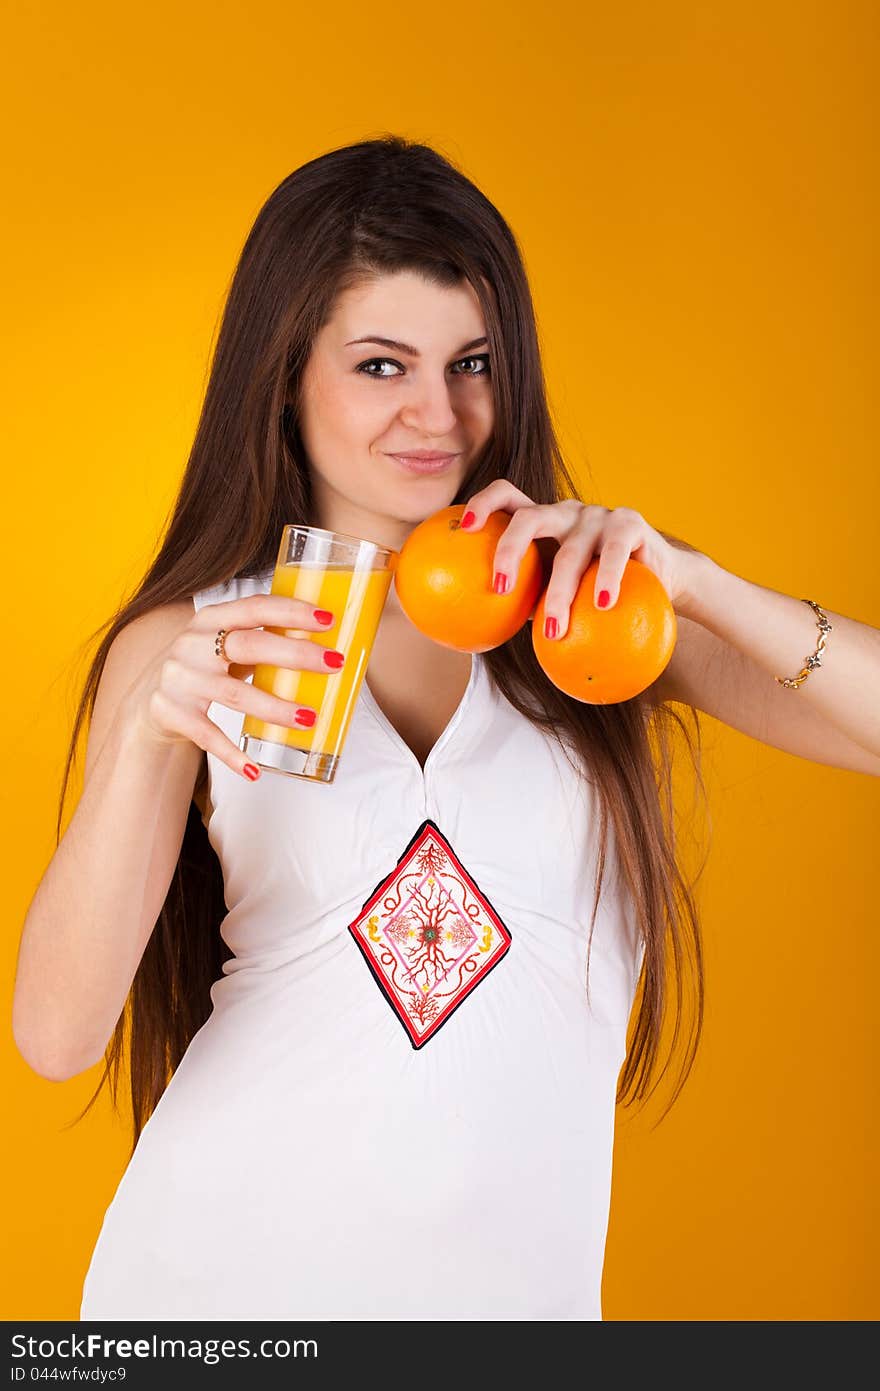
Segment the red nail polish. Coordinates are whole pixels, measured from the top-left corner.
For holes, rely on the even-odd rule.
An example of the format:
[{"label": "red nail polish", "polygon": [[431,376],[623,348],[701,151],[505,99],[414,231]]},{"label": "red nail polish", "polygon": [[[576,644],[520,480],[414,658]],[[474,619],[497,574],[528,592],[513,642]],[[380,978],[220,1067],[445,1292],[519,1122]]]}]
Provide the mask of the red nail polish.
[{"label": "red nail polish", "polygon": [[334,669],[341,668],[345,660],[344,655],[340,652],[332,650],[325,651],[323,659],[326,665]]},{"label": "red nail polish", "polygon": [[608,605],[610,598],[610,592],[604,589],[599,593],[597,603],[599,607],[603,608]]},{"label": "red nail polish", "polygon": [[466,511],[461,520],[460,525],[463,528],[471,526],[476,519],[475,514],[470,510]]},{"label": "red nail polish", "polygon": [[333,622],[333,615],[331,612],[319,609],[314,610],[314,617],[316,621],[325,625]]},{"label": "red nail polish", "polygon": [[310,727],[314,725],[316,718],[316,712],[305,708],[298,708],[296,716],[296,722],[306,727]]},{"label": "red nail polish", "polygon": [[248,763],[244,765],[243,771],[245,776],[254,781],[258,779],[260,775],[260,770],[256,765]]},{"label": "red nail polish", "polygon": [[508,580],[506,575],[501,572],[496,572],[494,579],[493,589],[496,594],[503,594],[507,591],[508,585]]},{"label": "red nail polish", "polygon": [[556,617],[546,617],[544,627],[544,634],[547,639],[555,639],[558,631],[558,623]]}]

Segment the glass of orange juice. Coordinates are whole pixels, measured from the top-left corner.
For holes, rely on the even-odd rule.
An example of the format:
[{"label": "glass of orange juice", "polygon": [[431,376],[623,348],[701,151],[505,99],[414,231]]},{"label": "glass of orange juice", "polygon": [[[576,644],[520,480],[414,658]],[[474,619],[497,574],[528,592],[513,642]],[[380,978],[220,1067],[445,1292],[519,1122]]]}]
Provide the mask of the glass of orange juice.
[{"label": "glass of orange juice", "polygon": [[252,683],[258,688],[316,709],[317,717],[312,728],[295,728],[273,724],[249,714],[245,715],[239,747],[261,767],[326,783],[333,781],[397,561],[399,553],[363,539],[315,527],[292,524],[284,526],[270,592],[304,600],[315,607],[333,612],[333,625],[320,631],[277,628],[268,630],[282,635],[307,638],[343,652],[346,661],[339,672],[298,671],[266,664],[256,664]]}]

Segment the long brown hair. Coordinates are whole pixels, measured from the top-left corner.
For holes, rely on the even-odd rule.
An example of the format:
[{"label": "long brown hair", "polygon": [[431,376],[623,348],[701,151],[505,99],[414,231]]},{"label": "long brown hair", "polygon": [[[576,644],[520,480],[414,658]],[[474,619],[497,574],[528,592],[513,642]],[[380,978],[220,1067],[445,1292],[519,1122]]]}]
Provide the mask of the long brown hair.
[{"label": "long brown hair", "polygon": [[[109,620],[84,684],[67,755],[55,831],[59,843],[65,797],[82,724],[90,714],[108,650],[122,627],[144,613],[234,577],[256,575],[273,567],[282,526],[291,522],[314,524],[307,464],[297,424],[298,387],[315,335],[330,317],[337,294],[363,277],[410,268],[444,288],[469,281],[480,300],[489,342],[495,414],[493,434],[457,503],[498,477],[507,477],[537,504],[580,497],[554,434],[545,391],[533,305],[521,255],[510,228],[491,202],[447,158],[428,146],[388,134],[325,153],[293,171],[268,197],[246,239],[228,293],[196,434],[166,534],[136,593]],[[572,700],[551,684],[536,661],[527,624],[514,638],[484,655],[489,676],[514,708],[552,734],[596,786],[599,811],[597,872],[590,926],[591,937],[604,879],[609,824],[645,951],[627,1052],[618,1083],[619,1102],[650,1096],[680,1044],[682,1062],[673,1101],[690,1070],[703,1022],[703,974],[699,924],[692,889],[678,865],[672,780],[674,730],[684,732],[699,784],[699,722],[694,711],[697,751],[680,715],[644,694],[611,706],[591,706]],[[108,1080],[115,1105],[120,1064],[129,1042],[133,1147],[193,1036],[211,1014],[210,988],[232,953],[219,932],[225,909],[221,867],[193,804],[171,885],[105,1054],[103,1076],[80,1120]],[[670,1018],[673,1034],[666,1063],[659,1063]]]}]

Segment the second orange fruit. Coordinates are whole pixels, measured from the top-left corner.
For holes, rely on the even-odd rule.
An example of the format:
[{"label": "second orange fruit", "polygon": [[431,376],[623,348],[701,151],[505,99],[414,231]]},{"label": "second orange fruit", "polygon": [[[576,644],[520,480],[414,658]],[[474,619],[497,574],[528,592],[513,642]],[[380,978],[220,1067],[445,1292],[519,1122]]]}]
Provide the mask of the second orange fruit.
[{"label": "second orange fruit", "polygon": [[532,541],[521,561],[515,583],[505,595],[493,593],[494,551],[511,518],[502,510],[491,514],[477,532],[463,531],[459,525],[466,506],[458,504],[437,511],[416,526],[403,542],[393,580],[400,604],[410,621],[424,634],[440,644],[461,652],[486,652],[504,643],[523,627],[535,607],[544,583],[540,551]]},{"label": "second orange fruit", "polygon": [[542,593],[532,624],[532,641],[537,660],[550,680],[562,691],[583,703],[609,704],[627,700],[645,690],[661,673],[670,660],[677,636],[676,613],[661,580],[648,566],[629,557],[622,577],[619,596],[611,609],[597,609],[593,599],[599,562],[596,557],[585,570],[571,605],[568,626],[563,637],[550,640],[544,636],[545,601],[546,593]]}]

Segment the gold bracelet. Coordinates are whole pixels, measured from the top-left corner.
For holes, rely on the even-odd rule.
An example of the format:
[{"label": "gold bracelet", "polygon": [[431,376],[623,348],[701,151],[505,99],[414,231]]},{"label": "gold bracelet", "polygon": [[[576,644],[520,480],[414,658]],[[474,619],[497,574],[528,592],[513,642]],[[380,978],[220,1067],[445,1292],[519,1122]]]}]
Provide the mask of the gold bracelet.
[{"label": "gold bracelet", "polygon": [[786,688],[793,689],[798,688],[813,670],[821,665],[821,654],[826,644],[826,636],[833,628],[826,615],[815,601],[803,598],[802,602],[810,605],[818,617],[818,625],[820,632],[820,638],[815,651],[805,659],[805,665],[794,678],[780,678],[775,675],[774,680]]}]

